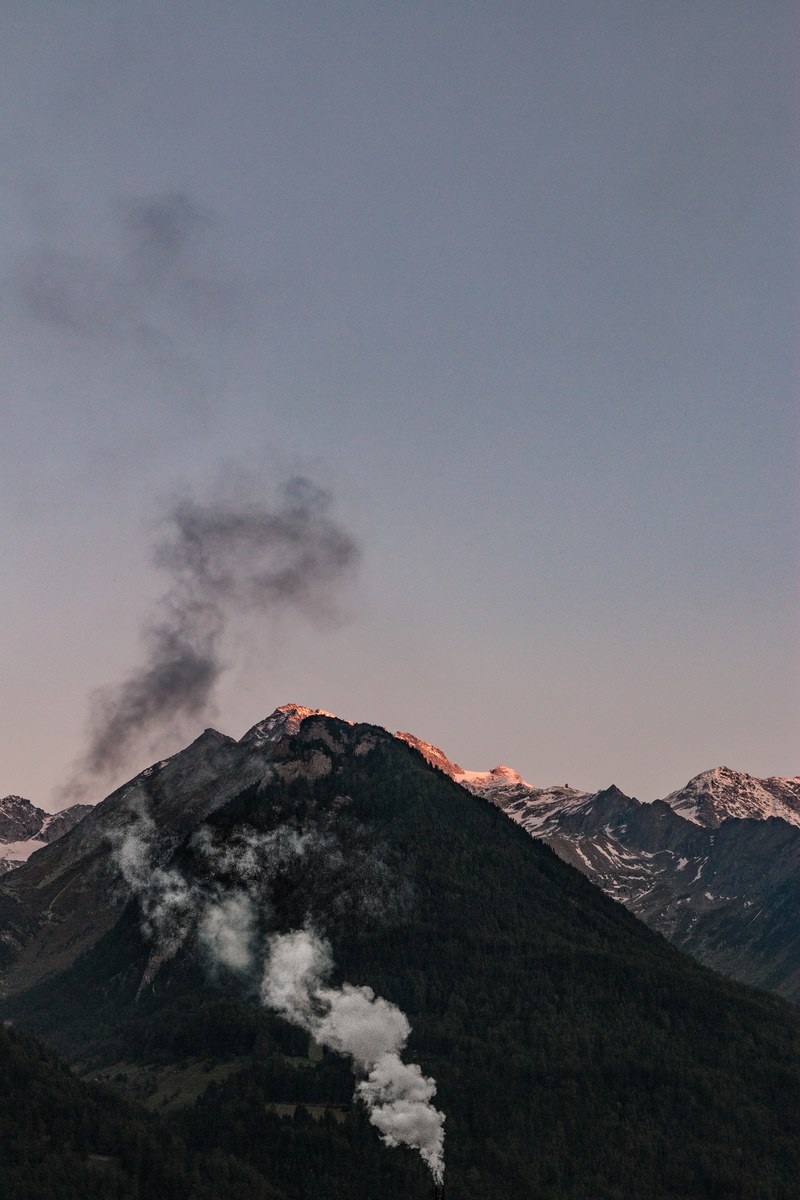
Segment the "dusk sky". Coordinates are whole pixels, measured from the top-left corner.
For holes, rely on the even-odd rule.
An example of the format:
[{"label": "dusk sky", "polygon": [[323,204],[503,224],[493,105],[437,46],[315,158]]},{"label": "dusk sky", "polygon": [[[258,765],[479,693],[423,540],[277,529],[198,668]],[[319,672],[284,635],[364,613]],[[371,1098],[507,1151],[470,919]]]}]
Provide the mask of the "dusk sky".
[{"label": "dusk sky", "polygon": [[797,389],[798,21],[795,3],[728,0],[502,0],[198,2],[5,2],[0,22],[2,191],[0,437],[3,641],[0,788],[52,809],[86,749],[92,695],[135,674],[170,581],[152,555],[174,501],[277,506],[284,481],[300,474],[331,495],[328,517],[361,548],[320,602],[226,609],[218,650],[225,667],[203,712],[140,745],[92,799],[212,725],[236,737],[282,702],[294,701],[432,740],[468,770],[509,763],[533,784],[620,788],[648,801],[721,763],[757,775],[798,775],[798,418]]}]

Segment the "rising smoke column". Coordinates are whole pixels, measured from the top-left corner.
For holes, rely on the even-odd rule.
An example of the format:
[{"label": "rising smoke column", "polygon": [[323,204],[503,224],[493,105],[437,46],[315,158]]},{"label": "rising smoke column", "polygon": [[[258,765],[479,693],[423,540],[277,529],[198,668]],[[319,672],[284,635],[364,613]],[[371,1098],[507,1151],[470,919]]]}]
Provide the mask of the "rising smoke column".
[{"label": "rising smoke column", "polygon": [[405,1064],[399,1056],[411,1031],[408,1020],[398,1007],[375,994],[371,988],[345,983],[335,988],[328,983],[333,964],[329,944],[307,929],[270,937],[270,951],[261,986],[262,1003],[309,1033],[318,1042],[352,1058],[356,1071],[363,1076],[355,1089],[387,1146],[406,1145],[418,1150],[439,1185],[443,1179],[444,1115],[430,1104],[437,1088],[433,1079],[424,1076],[418,1064]]},{"label": "rising smoke column", "polygon": [[[155,864],[156,826],[141,804],[131,812],[134,821],[112,839],[112,850],[122,878],[140,903],[142,933],[154,945],[139,991],[151,983],[159,969],[194,934],[213,968],[220,967],[246,977],[261,969],[260,1001],[334,1051],[350,1057],[360,1078],[355,1090],[387,1146],[405,1145],[417,1150],[439,1184],[443,1181],[444,1115],[431,1105],[437,1086],[416,1064],[405,1064],[400,1056],[410,1033],[409,1021],[397,1006],[378,996],[367,986],[329,984],[333,965],[330,944],[308,928],[268,937],[263,969],[264,947],[257,934],[259,918],[270,912],[274,876],[287,862],[303,860],[310,851],[340,854],[340,847],[314,829],[305,833],[283,826],[264,834],[250,833],[216,847],[206,826],[199,829],[192,842],[213,871],[208,880],[189,879],[175,866],[162,867]],[[226,886],[219,882],[219,871],[231,880]]]},{"label": "rising smoke column", "polygon": [[121,683],[100,689],[91,700],[91,729],[88,749],[71,791],[81,791],[81,780],[108,776],[122,769],[142,742],[177,733],[209,711],[215,687],[225,667],[222,649],[223,637],[234,615],[250,611],[267,620],[289,610],[317,620],[329,615],[337,588],[355,567],[359,555],[355,540],[330,516],[331,496],[306,478],[293,477],[281,486],[276,505],[269,507],[260,502],[203,504],[189,499],[175,503],[164,520],[168,533],[154,547],[154,563],[168,574],[170,584],[144,629],[144,661]]}]

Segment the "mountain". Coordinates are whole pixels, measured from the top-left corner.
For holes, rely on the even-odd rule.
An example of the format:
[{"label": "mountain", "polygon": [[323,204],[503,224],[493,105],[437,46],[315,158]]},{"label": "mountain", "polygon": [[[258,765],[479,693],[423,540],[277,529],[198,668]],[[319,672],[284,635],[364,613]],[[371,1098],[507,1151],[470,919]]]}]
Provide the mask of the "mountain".
[{"label": "mountain", "polygon": [[418,749],[428,761],[475,794],[485,798],[653,928],[700,961],[746,983],[768,988],[800,1002],[800,779],[758,779],[723,767],[697,775],[682,789],[652,803],[642,803],[613,787],[592,794],[564,786],[534,788],[507,766],[488,772],[466,772],[437,748],[405,734],[397,734]]},{"label": "mountain", "polygon": [[27,799],[13,794],[0,799],[0,874],[15,868],[25,861],[36,851],[65,834],[90,811],[91,806],[77,804],[52,814],[36,807]]},{"label": "mountain", "polygon": [[[143,1101],[175,1144],[246,1172],[278,1200],[389,1200],[432,1194],[430,1177],[414,1149],[384,1143],[355,1094],[351,1062],[330,1032],[315,1043],[301,1021],[329,1020],[333,996],[368,1005],[375,1023],[411,1024],[405,1053],[414,1082],[444,1112],[447,1200],[620,1200],[632,1196],[658,1200],[790,1200],[800,1173],[800,1014],[784,1000],[734,984],[679,952],[481,797],[470,793],[419,751],[375,725],[353,724],[285,705],[237,741],[213,731],[117,790],[71,831],[0,883],[0,925],[5,937],[4,1015],[23,1031],[47,1038],[85,1073],[112,1081]],[[316,1015],[298,1016],[296,991],[274,987],[280,947],[301,948],[313,935],[331,949],[330,980],[315,997]],[[250,1194],[231,1187],[218,1198]]]},{"label": "mountain", "polygon": [[715,829],[726,820],[732,818],[765,820],[771,817],[779,818],[793,825],[800,826],[800,777],[790,778],[772,777],[762,780],[723,766],[697,775],[683,788],[665,797],[665,802],[679,814],[696,823]]},{"label": "mountain", "polygon": [[0,962],[8,965],[0,981],[0,989],[27,985],[71,964],[78,955],[92,946],[118,919],[129,898],[110,852],[114,840],[121,837],[137,811],[151,813],[158,824],[158,862],[165,862],[180,844],[215,811],[248,787],[261,781],[269,767],[273,745],[289,734],[313,711],[287,704],[248,731],[240,741],[209,728],[185,750],[147,768],[92,809],[57,843],[48,844],[25,867],[0,880]]}]

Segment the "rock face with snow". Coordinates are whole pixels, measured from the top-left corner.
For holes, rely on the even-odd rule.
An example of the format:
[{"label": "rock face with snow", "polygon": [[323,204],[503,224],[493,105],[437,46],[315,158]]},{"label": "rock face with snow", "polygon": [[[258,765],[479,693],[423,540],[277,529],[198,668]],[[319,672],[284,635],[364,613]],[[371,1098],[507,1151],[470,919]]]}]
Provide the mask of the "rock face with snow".
[{"label": "rock face with snow", "polygon": [[262,747],[276,744],[281,738],[297,734],[303,721],[312,716],[332,717],[335,715],[320,709],[313,709],[293,703],[288,703],[279,707],[269,716],[252,727],[240,740],[241,745],[249,747]]},{"label": "rock face with snow", "polygon": [[394,736],[412,746],[433,766],[447,774],[457,782],[476,792],[485,791],[489,793],[496,788],[519,788],[526,792],[530,791],[530,787],[515,770],[502,764],[487,772],[466,771],[447,757],[442,750],[408,732],[397,732]]},{"label": "rock face with snow", "polygon": [[0,838],[4,842],[11,842],[34,836],[40,830],[46,815],[42,810],[35,808],[29,800],[17,795],[9,795],[0,799]]},{"label": "rock face with snow", "polygon": [[0,799],[0,874],[10,871],[28,860],[34,852],[55,841],[75,826],[90,810],[91,806],[76,804],[52,815],[35,806],[27,799],[12,794]]},{"label": "rock face with snow", "polygon": [[800,827],[800,777],[790,778],[774,777],[759,779],[723,766],[697,775],[683,788],[665,797],[665,801],[675,812],[700,825],[716,828],[729,818],[758,819],[778,818]]}]

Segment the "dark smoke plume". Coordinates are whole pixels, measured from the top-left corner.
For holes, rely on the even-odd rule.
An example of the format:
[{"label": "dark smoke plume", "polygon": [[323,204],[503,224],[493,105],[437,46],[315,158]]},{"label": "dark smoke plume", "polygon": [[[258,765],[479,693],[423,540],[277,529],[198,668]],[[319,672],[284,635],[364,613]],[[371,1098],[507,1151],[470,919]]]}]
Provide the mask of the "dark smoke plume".
[{"label": "dark smoke plume", "polygon": [[307,479],[295,476],[282,485],[276,506],[269,508],[261,504],[204,504],[185,499],[175,504],[164,521],[170,531],[154,548],[154,561],[170,576],[170,585],[144,632],[145,660],[123,683],[98,690],[91,702],[92,727],[89,745],[74,792],[84,790],[79,779],[106,777],[123,768],[140,745],[180,731],[189,723],[196,723],[210,707],[216,682],[225,668],[222,640],[233,616],[249,611],[269,619],[288,609],[318,620],[330,615],[336,588],[356,566],[359,551],[353,538],[330,516],[331,496]]}]

